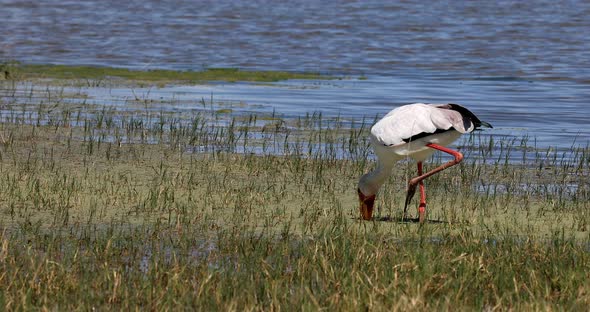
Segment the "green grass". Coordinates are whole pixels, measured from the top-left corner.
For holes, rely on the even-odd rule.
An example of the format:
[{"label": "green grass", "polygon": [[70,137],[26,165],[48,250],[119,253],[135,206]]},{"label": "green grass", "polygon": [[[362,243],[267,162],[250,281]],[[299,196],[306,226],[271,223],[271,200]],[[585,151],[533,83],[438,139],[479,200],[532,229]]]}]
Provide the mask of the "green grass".
[{"label": "green grass", "polygon": [[[6,310],[44,309],[59,310],[106,309],[285,310],[585,310],[590,303],[589,196],[590,149],[576,146],[563,155],[530,147],[527,139],[468,137],[460,144],[467,160],[427,180],[429,221],[425,226],[397,221],[402,213],[406,182],[416,169],[413,163],[401,163],[379,194],[375,221],[359,221],[356,185],[359,177],[373,166],[366,137],[370,122],[353,121],[310,114],[293,119],[253,115],[237,115],[232,111],[208,109],[179,112],[127,111],[85,104],[84,99],[35,96],[16,102],[19,92],[4,91],[0,130],[0,306]],[[522,162],[509,161],[512,154],[525,151]],[[427,166],[445,161],[436,157]]]},{"label": "green grass", "polygon": [[272,82],[291,79],[331,79],[331,77],[313,73],[295,73],[280,71],[244,71],[234,68],[209,68],[202,71],[182,71],[155,69],[147,70],[133,70],[121,68],[90,66],[48,65],[20,64],[5,65],[14,73],[11,76],[23,79],[37,79],[41,78],[60,79],[81,79],[102,80],[112,78],[121,78],[126,80],[159,83],[184,82],[185,83],[200,83],[212,81],[237,82],[237,81],[254,82]]}]

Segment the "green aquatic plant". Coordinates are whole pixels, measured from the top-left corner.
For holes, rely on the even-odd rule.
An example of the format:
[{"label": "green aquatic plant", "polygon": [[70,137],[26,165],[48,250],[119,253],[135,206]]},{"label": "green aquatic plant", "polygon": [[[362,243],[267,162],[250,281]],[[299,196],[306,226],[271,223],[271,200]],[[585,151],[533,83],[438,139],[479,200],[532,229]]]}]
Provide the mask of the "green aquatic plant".
[{"label": "green aquatic plant", "polygon": [[139,81],[163,83],[183,82],[186,83],[200,83],[214,81],[235,82],[239,81],[254,82],[271,82],[292,79],[333,79],[332,77],[313,73],[293,73],[281,71],[243,71],[236,68],[209,68],[199,71],[183,71],[156,69],[144,70],[134,70],[123,68],[87,66],[53,65],[19,64],[13,67],[17,68],[23,79],[43,78],[87,80],[89,87],[100,86],[102,80],[113,78],[120,78],[133,81]]}]

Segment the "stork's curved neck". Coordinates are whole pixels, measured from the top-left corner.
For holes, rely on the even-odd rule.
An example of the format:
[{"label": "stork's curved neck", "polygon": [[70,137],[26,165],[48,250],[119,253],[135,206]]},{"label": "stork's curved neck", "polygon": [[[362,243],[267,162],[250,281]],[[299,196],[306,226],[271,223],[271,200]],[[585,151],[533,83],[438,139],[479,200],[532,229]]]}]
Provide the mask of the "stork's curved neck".
[{"label": "stork's curved neck", "polygon": [[376,194],[381,186],[382,186],[389,176],[395,162],[392,161],[388,162],[377,161],[376,168],[361,177],[358,186],[359,190],[366,196],[370,196]]}]

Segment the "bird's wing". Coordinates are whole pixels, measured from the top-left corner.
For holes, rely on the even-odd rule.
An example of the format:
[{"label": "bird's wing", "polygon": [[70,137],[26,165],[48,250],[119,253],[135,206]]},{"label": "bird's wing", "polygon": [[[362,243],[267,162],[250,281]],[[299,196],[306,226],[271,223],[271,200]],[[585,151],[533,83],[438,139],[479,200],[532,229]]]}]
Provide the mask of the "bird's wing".
[{"label": "bird's wing", "polygon": [[444,124],[443,116],[435,116],[434,121],[431,115],[433,112],[433,106],[419,103],[399,107],[393,110],[380,120],[372,127],[371,132],[374,139],[380,144],[390,146],[406,143],[408,139],[420,134],[425,133],[430,134],[435,133],[438,129],[447,130],[453,125],[449,124]]},{"label": "bird's wing", "polygon": [[454,129],[462,133],[467,133],[472,131],[479,126],[486,123],[482,123],[475,115],[465,108],[456,104],[442,104],[430,105],[419,103],[399,107],[388,113],[384,118],[380,120],[372,127],[371,132],[374,139],[380,144],[391,146],[402,144],[437,133],[439,133]]}]

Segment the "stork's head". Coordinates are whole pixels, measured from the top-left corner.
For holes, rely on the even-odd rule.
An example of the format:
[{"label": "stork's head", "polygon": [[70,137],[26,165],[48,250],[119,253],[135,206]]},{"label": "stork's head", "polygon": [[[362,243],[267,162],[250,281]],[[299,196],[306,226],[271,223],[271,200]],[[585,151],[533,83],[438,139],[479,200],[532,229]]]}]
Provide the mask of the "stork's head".
[{"label": "stork's head", "polygon": [[365,220],[369,220],[372,218],[372,214],[375,200],[376,196],[375,194],[367,196],[363,194],[360,189],[357,189],[359,198],[361,218]]}]

